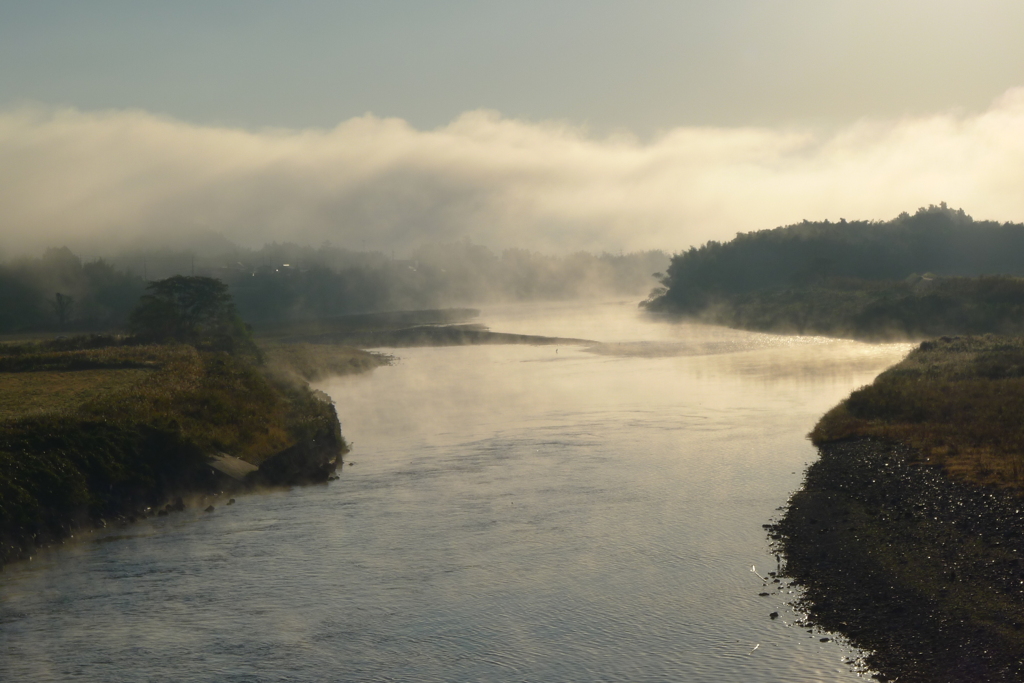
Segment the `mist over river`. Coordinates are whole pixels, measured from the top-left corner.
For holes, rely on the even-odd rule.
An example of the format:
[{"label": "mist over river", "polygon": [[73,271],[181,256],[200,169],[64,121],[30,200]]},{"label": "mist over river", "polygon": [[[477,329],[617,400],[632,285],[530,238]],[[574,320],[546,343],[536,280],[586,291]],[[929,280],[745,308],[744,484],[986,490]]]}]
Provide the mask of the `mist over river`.
[{"label": "mist over river", "polygon": [[764,587],[755,574],[777,569],[763,527],[801,484],[805,466],[817,456],[805,435],[824,411],[906,354],[910,345],[777,336],[645,319],[632,301],[601,304],[518,305],[484,310],[480,321],[496,331],[595,339],[598,347],[508,345],[398,349],[396,365],[317,384],[336,401],[345,436],[355,445],[338,482],[246,497],[209,515],[196,509],[94,534],[6,568],[0,576],[0,681],[849,681],[860,680],[845,661],[857,652],[793,624],[792,594]]}]

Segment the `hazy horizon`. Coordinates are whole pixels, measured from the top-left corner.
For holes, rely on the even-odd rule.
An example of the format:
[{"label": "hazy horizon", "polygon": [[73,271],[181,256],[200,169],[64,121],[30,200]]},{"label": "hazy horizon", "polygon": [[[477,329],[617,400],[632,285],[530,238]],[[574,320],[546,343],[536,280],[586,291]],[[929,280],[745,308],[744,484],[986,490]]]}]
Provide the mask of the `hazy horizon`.
[{"label": "hazy horizon", "polygon": [[1017,188],[1024,166],[1024,50],[1015,28],[1024,25],[1024,6],[1008,2],[866,3],[810,2],[635,3],[587,2],[498,4],[445,1],[426,6],[402,0],[365,4],[307,1],[284,6],[269,2],[137,3],[109,0],[83,4],[43,0],[5,9],[0,46],[0,257],[9,258],[64,244],[83,254],[138,247],[181,248],[210,233],[251,248],[272,241],[407,253],[422,244],[468,239],[493,249],[525,248],[552,253],[683,249],[743,232],[810,220],[885,220],[941,201],[981,219],[1024,222],[1024,198]]},{"label": "hazy horizon", "polygon": [[7,257],[63,245],[85,252],[137,247],[185,247],[198,235],[214,233],[248,248],[275,241],[317,245],[325,241],[354,250],[410,251],[420,244],[466,239],[493,248],[527,248],[547,252],[664,250],[674,252],[711,239],[728,240],[733,234],[809,220],[888,220],[903,212],[943,201],[982,220],[1024,221],[1024,196],[1012,190],[1024,168],[1024,89],[1013,89],[980,114],[857,122],[833,133],[793,128],[679,127],[647,142],[625,135],[593,136],[582,126],[510,119],[489,111],[466,112],[446,126],[419,131],[403,120],[364,116],[344,121],[332,129],[254,130],[201,126],[137,110],[101,111],[28,107],[0,112],[0,218],[5,226],[0,246]]}]

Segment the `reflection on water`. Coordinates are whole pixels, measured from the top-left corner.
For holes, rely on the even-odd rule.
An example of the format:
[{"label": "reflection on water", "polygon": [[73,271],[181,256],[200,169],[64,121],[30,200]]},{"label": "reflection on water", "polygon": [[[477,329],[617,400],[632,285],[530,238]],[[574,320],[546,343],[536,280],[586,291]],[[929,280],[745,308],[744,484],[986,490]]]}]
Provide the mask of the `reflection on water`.
[{"label": "reflection on water", "polygon": [[192,511],[100,535],[6,570],[0,589],[0,680],[167,680],[254,681],[386,680],[856,681],[841,659],[854,653],[797,627],[782,595],[759,596],[765,589],[749,569],[774,570],[762,527],[800,484],[803,466],[815,456],[804,436],[825,409],[907,353],[908,345],[873,346],[815,338],[790,338],[643,320],[630,303],[589,308],[513,306],[484,312],[481,320],[495,330],[597,339],[609,346],[599,353],[579,347],[495,346],[396,350],[402,361],[367,376],[334,379],[319,386],[333,396],[354,449],[341,479],[330,485],[248,497],[208,515]]}]

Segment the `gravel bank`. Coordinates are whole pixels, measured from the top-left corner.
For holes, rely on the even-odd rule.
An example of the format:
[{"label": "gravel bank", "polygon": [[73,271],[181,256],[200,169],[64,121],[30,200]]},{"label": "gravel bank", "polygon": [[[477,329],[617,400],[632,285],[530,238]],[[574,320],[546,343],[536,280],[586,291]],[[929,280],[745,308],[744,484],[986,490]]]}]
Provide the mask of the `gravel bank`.
[{"label": "gravel bank", "polygon": [[952,481],[936,468],[917,464],[912,449],[867,438],[822,445],[820,459],[809,468],[803,489],[793,496],[784,517],[770,531],[786,560],[786,575],[806,588],[802,605],[813,622],[828,630],[844,634],[856,646],[871,652],[866,662],[883,680],[918,681],[1024,681],[1024,501],[1015,495],[990,489],[977,489]]}]

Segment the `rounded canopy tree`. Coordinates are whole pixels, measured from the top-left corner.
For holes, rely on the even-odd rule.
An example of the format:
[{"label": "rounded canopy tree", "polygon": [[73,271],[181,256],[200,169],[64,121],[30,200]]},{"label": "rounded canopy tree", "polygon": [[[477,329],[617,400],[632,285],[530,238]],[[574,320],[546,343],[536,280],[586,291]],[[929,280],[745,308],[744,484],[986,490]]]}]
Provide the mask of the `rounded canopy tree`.
[{"label": "rounded canopy tree", "polygon": [[226,284],[215,278],[179,275],[150,283],[130,317],[129,325],[132,332],[143,341],[163,343],[176,341],[202,348],[227,351],[232,353],[243,352],[257,353],[249,328],[237,314]]}]

